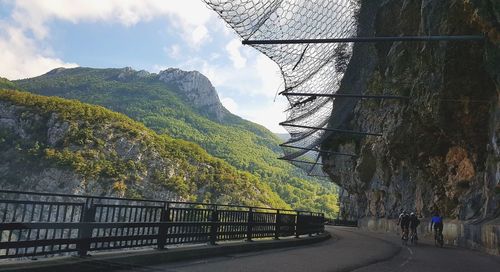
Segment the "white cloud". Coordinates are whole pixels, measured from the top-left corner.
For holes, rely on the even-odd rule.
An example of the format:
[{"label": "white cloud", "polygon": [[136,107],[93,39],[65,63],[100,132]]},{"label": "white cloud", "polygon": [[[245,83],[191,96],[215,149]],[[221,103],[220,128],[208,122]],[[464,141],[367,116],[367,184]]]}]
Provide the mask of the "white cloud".
[{"label": "white cloud", "polygon": [[225,108],[229,110],[230,112],[234,114],[238,114],[238,108],[239,108],[237,103],[232,98],[226,97],[222,97],[220,98],[221,102]]},{"label": "white cloud", "polygon": [[238,69],[244,68],[246,65],[247,60],[242,55],[240,51],[240,48],[242,48],[241,42],[237,39],[233,39],[227,44],[225,48],[227,52],[229,55],[229,57],[232,62],[234,67]]},{"label": "white cloud", "polygon": [[189,36],[184,38],[188,40],[190,46],[195,48],[199,48],[202,44],[211,40],[210,38],[208,29],[203,25],[199,25],[194,28],[194,29],[189,35]]},{"label": "white cloud", "polygon": [[[207,75],[219,91],[222,103],[229,110],[245,118],[263,125],[276,132],[285,131],[277,124],[286,118],[282,111],[285,107],[284,102],[272,103],[274,96],[282,81],[277,65],[269,59],[249,46],[242,46],[231,30],[210,10],[199,0],[166,1],[161,0],[15,0],[14,9],[8,24],[3,25],[0,20],[0,58],[2,62],[0,69],[0,75],[13,79],[35,76],[57,67],[71,67],[77,65],[57,58],[44,43],[50,35],[50,23],[57,20],[75,23],[86,22],[103,22],[129,26],[158,18],[164,18],[168,21],[169,31],[178,35],[192,48],[197,49],[209,42],[214,35],[226,42],[226,46],[215,50],[206,56],[196,56],[175,66],[186,70],[198,70]],[[164,48],[165,52],[173,59],[180,61],[185,53],[180,45],[174,44]],[[250,105],[245,102],[242,97],[258,100],[260,103]],[[153,67],[154,72],[165,69],[166,65],[161,63]],[[174,66],[172,62],[167,66]]]},{"label": "white cloud", "polygon": [[0,65],[0,76],[5,77],[12,80],[35,76],[42,74],[52,69],[59,67],[75,67],[79,65],[73,63],[68,63],[58,58],[51,56],[51,54],[42,54],[41,50],[37,46],[32,40],[26,37],[22,31],[15,27],[9,26],[4,23],[0,22],[0,58],[2,61],[2,65]]},{"label": "white cloud", "polygon": [[[171,26],[177,28],[175,32],[193,48],[199,47],[202,43],[210,40],[210,34],[206,26],[208,21],[215,18],[214,14],[199,0],[167,1],[161,0],[29,0],[16,0],[13,6],[13,10],[9,23],[1,22],[0,35],[0,58],[2,62],[0,69],[0,75],[13,79],[35,76],[57,67],[73,67],[78,65],[74,63],[68,63],[54,56],[47,50],[40,46],[46,38],[50,35],[49,22],[56,20],[68,21],[74,23],[85,22],[109,22],[130,26],[142,21],[147,21],[159,17],[164,17],[169,20]],[[171,55],[180,55],[178,48],[172,47]]]},{"label": "white cloud", "polygon": [[274,102],[270,100],[261,104],[257,106],[239,109],[240,116],[246,119],[264,126],[273,132],[278,133],[285,133],[286,131],[283,127],[278,124],[284,120],[285,122],[286,114],[283,112],[287,105],[287,101],[282,97],[281,97]]},{"label": "white cloud", "polygon": [[179,59],[179,58],[181,55],[181,48],[178,44],[174,44],[169,47],[164,47],[164,51],[168,54],[170,58],[175,59]]},{"label": "white cloud", "polygon": [[239,69],[235,69],[234,64],[227,65],[220,61],[212,61],[212,59],[192,58],[184,62],[177,63],[176,66],[185,70],[198,70],[209,78],[216,88],[230,89],[241,94],[251,96],[263,96],[268,99],[274,98],[276,93],[282,86],[283,81],[278,66],[272,61],[265,56],[255,51],[253,52],[247,52],[247,62],[246,66]]},{"label": "white cloud", "polygon": [[276,93],[283,85],[283,79],[281,73],[277,64],[263,54],[259,54],[256,60],[255,66],[255,70],[256,70],[259,77],[262,80],[261,87],[264,90],[268,90],[267,95],[274,97]]},{"label": "white cloud", "polygon": [[130,26],[142,21],[148,21],[154,18],[164,16],[169,19],[171,23],[180,29],[181,36],[188,42],[196,46],[209,39],[208,30],[205,26],[209,20],[215,18],[214,14],[198,0],[166,1],[160,0],[53,0],[16,0],[13,17],[23,28],[31,31],[35,34],[37,38],[41,39],[47,36],[49,32],[47,26],[47,22],[57,19],[77,23],[83,21],[97,22],[97,21],[118,23],[126,26]]}]

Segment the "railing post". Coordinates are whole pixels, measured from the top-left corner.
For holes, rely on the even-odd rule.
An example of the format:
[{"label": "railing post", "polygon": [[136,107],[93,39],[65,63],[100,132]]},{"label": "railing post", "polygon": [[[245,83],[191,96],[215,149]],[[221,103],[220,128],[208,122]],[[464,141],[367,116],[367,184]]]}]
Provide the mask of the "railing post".
[{"label": "railing post", "polygon": [[89,223],[95,222],[96,208],[93,204],[93,198],[87,198],[84,206],[82,211],[82,215],[80,220],[79,237],[79,241],[77,245],[78,255],[82,257],[87,256],[89,249],[90,251],[90,246],[91,242],[90,241],[92,236],[93,228]]},{"label": "railing post", "polygon": [[[168,231],[168,225],[162,224],[160,224],[158,232],[158,236],[157,240],[158,248],[159,250],[165,249],[165,247]],[[169,202],[167,202],[162,210],[160,218],[160,223],[164,223],[169,222],[170,218],[170,207]]]},{"label": "railing post", "polygon": [[303,224],[304,226],[303,218],[298,210],[297,212],[295,228],[295,236],[296,238],[300,238],[300,235],[303,231]]},{"label": "railing post", "polygon": [[275,235],[274,239],[277,240],[279,240],[279,238],[281,227],[281,219],[280,210],[277,210],[276,217],[275,231]]},{"label": "railing post", "polygon": [[212,245],[216,245],[217,238],[218,232],[218,214],[217,207],[215,204],[212,211],[211,225],[210,244]]},{"label": "railing post", "polygon": [[246,240],[249,242],[253,241],[252,240],[253,228],[253,208],[250,207],[248,212],[247,229],[247,236]]},{"label": "railing post", "polygon": [[308,236],[311,237],[312,237],[312,236],[314,229],[314,217],[312,212],[309,212],[310,216],[309,214],[307,228]]},{"label": "railing post", "polygon": [[298,215],[295,215],[295,238],[299,238],[299,212],[294,212]]},{"label": "railing post", "polygon": [[319,235],[319,234],[324,232],[325,226],[325,220],[324,213],[321,213],[320,217],[319,218],[320,223],[319,230],[317,234]]}]

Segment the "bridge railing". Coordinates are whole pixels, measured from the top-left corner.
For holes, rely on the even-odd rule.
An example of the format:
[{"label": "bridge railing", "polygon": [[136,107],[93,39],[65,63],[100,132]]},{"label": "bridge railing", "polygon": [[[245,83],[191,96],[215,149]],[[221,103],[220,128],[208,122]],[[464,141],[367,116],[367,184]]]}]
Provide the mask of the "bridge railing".
[{"label": "bridge railing", "polygon": [[319,234],[324,232],[324,215],[320,213],[246,206],[152,200],[60,194],[0,190],[0,258],[11,258],[59,255],[73,252],[83,257],[90,252],[141,247],[155,247],[161,250],[170,245],[206,243],[214,245],[219,241],[260,239]]},{"label": "bridge railing", "polygon": [[327,219],[327,224],[333,225],[336,226],[355,227],[358,227],[358,221],[356,220],[335,219]]}]

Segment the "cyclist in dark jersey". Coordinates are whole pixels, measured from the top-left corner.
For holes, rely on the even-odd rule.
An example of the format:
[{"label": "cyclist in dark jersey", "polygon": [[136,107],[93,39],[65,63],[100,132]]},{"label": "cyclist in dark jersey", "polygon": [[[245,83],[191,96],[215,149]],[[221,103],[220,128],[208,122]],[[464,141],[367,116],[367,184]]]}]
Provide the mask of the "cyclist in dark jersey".
[{"label": "cyclist in dark jersey", "polygon": [[409,218],[409,214],[405,211],[403,211],[400,215],[398,221],[397,226],[398,224],[401,228],[402,232],[402,239],[406,239],[408,238],[409,224],[410,223]]},{"label": "cyclist in dark jersey", "polygon": [[410,236],[415,235],[415,240],[418,240],[417,232],[417,228],[420,223],[420,221],[417,216],[414,212],[411,212],[409,218],[409,222]]}]

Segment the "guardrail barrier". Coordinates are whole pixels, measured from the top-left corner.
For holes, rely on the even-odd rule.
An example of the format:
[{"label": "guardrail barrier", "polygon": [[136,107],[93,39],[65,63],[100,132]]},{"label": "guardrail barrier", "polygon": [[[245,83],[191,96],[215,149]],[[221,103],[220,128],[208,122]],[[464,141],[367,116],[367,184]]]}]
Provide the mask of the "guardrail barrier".
[{"label": "guardrail barrier", "polygon": [[324,214],[304,211],[274,209],[270,208],[215,204],[107,197],[0,190],[0,259],[11,258],[60,255],[74,252],[81,256],[86,256],[89,252],[142,247],[155,247],[163,250],[169,245],[207,243],[214,245],[219,241],[246,240],[265,238],[275,238],[306,235],[310,236],[324,232]]}]

